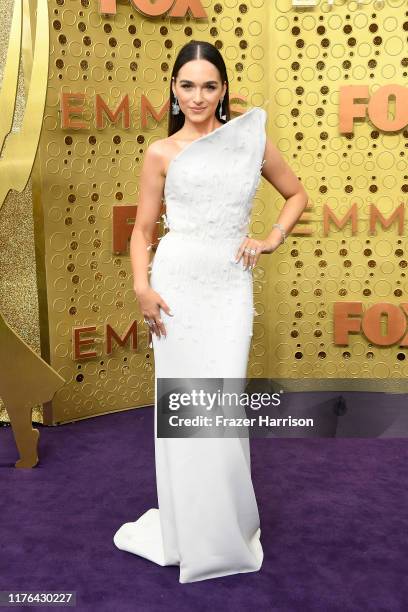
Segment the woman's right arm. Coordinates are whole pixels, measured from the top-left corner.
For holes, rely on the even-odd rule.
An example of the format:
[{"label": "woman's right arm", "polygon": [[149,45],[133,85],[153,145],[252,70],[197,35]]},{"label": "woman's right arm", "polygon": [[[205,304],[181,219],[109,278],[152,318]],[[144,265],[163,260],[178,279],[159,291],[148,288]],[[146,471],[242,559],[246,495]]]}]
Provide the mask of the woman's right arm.
[{"label": "woman's right arm", "polygon": [[163,158],[156,141],[147,148],[142,167],[139,186],[139,198],[135,223],[133,229],[130,242],[130,253],[133,276],[133,287],[144,317],[154,321],[152,329],[160,337],[160,332],[165,335],[166,331],[160,317],[160,306],[170,314],[169,308],[160,295],[150,287],[148,275],[148,268],[150,261],[150,246],[153,240],[154,230],[160,214],[165,178],[163,164]]}]

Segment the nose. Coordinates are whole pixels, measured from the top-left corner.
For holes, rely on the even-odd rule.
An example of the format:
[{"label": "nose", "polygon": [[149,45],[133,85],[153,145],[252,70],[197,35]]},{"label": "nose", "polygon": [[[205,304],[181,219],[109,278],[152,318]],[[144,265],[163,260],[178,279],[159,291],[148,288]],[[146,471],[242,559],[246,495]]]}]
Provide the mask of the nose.
[{"label": "nose", "polygon": [[200,90],[197,90],[194,97],[194,104],[198,106],[201,104],[201,97]]}]

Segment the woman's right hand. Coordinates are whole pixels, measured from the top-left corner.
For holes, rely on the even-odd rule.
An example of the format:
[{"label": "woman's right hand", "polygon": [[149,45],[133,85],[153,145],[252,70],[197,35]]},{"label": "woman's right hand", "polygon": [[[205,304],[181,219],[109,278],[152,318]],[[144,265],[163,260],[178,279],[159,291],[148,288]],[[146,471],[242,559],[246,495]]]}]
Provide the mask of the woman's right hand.
[{"label": "woman's right hand", "polygon": [[160,315],[160,308],[162,308],[165,312],[171,316],[175,316],[171,312],[169,307],[160,295],[149,286],[146,288],[140,291],[135,290],[136,296],[142,313],[146,322],[151,321],[153,324],[149,324],[150,330],[155,333],[160,338],[162,333],[164,336],[168,336],[166,330]]}]

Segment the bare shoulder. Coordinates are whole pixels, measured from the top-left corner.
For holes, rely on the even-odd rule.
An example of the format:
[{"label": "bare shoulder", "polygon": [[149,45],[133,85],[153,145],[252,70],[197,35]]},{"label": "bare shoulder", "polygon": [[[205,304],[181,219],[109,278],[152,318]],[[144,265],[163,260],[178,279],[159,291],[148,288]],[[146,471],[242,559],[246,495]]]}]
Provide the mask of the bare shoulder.
[{"label": "bare shoulder", "polygon": [[159,171],[163,176],[165,175],[166,161],[166,147],[164,141],[167,139],[158,139],[148,145],[144,155],[144,165],[148,167],[149,171],[154,170]]},{"label": "bare shoulder", "polygon": [[145,157],[148,156],[151,161],[157,162],[161,161],[166,152],[165,139],[158,139],[153,142],[148,146],[146,150]]},{"label": "bare shoulder", "polygon": [[168,167],[173,157],[180,151],[180,146],[176,144],[178,141],[177,132],[171,136],[156,140],[148,146],[144,157],[148,156],[152,163],[159,164],[161,169],[161,173],[166,176]]}]

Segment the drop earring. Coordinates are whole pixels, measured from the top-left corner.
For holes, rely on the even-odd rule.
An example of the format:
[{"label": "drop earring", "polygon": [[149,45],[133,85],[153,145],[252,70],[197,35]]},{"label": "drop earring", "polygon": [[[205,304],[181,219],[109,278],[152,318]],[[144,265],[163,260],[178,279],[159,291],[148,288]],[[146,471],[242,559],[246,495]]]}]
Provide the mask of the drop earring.
[{"label": "drop earring", "polygon": [[222,106],[224,98],[223,97],[220,101],[220,105],[219,114],[220,119],[224,120],[228,119],[227,118],[225,114],[222,114]]},{"label": "drop earring", "polygon": [[174,115],[178,115],[180,112],[180,107],[178,103],[177,97],[175,95],[175,102],[172,103],[172,114]]}]

